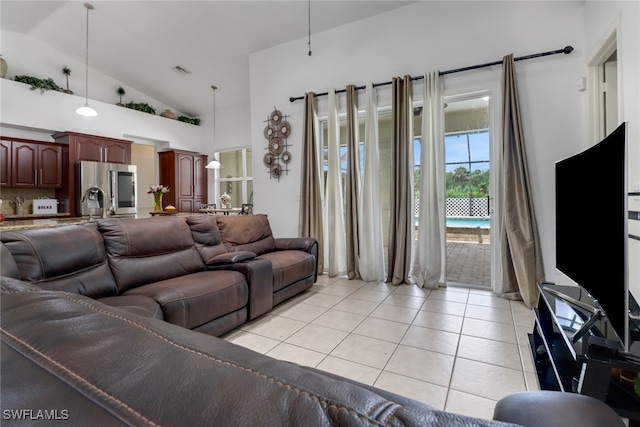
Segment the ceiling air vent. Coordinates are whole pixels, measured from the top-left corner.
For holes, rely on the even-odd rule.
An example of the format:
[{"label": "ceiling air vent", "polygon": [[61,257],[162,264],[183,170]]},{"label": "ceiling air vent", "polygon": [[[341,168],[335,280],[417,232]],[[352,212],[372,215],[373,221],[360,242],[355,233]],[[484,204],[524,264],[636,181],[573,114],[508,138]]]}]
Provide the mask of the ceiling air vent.
[{"label": "ceiling air vent", "polygon": [[190,71],[179,65],[176,66],[172,68],[176,73],[177,73],[181,75],[186,75],[191,73]]}]

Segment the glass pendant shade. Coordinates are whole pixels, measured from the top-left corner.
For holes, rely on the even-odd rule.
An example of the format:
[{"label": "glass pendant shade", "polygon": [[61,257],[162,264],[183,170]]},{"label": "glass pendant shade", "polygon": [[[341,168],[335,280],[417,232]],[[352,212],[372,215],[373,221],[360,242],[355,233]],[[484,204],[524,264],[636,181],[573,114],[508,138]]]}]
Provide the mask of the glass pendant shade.
[{"label": "glass pendant shade", "polygon": [[221,163],[217,160],[213,159],[215,160],[210,161],[206,166],[207,169],[218,169],[221,167]]},{"label": "glass pendant shade", "polygon": [[87,117],[92,117],[97,116],[97,112],[86,103],[84,106],[78,108],[76,111],[77,114]]}]

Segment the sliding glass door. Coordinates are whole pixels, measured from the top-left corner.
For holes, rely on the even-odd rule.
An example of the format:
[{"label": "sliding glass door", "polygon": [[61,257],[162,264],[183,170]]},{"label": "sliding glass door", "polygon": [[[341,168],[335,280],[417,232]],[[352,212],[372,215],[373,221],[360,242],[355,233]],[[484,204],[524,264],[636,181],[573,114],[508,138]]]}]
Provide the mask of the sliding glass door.
[{"label": "sliding glass door", "polygon": [[447,246],[447,283],[470,285],[491,286],[491,224],[492,196],[490,192],[491,156],[491,140],[488,96],[474,96],[447,100],[445,112],[446,214]]}]

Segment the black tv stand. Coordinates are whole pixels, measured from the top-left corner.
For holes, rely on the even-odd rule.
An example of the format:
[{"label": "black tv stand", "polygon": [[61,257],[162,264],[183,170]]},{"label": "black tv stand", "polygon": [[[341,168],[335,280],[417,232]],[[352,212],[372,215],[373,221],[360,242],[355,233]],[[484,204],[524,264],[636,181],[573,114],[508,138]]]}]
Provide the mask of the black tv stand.
[{"label": "black tv stand", "polygon": [[586,311],[591,311],[592,313],[587,320],[573,335],[571,339],[573,344],[579,341],[596,323],[604,318],[604,312],[598,307],[597,300],[593,300],[593,305],[587,304],[581,301],[563,293],[557,290],[555,285],[548,283],[544,283],[542,289],[556,297],[568,303],[576,306]]},{"label": "black tv stand", "polygon": [[[589,294],[580,287],[556,285],[552,283],[539,283],[540,297],[535,313],[536,318],[534,330],[530,337],[534,363],[541,389],[580,393],[594,397],[604,401],[622,416],[629,419],[629,427],[640,427],[640,398],[625,377],[621,381],[621,372],[626,372],[625,376],[640,375],[640,342],[631,343],[627,353],[611,327],[605,314]],[[637,326],[631,326],[631,336],[638,335]],[[630,326],[638,323],[630,318]]]}]

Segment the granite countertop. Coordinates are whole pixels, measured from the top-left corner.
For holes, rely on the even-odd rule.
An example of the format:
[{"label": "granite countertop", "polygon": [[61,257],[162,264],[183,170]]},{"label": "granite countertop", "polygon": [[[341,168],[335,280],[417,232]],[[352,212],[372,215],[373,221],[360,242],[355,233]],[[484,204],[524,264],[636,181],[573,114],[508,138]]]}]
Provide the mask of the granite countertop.
[{"label": "granite countertop", "polygon": [[[31,215],[19,218],[28,218],[30,219],[24,219],[5,221],[0,224],[0,232],[40,228],[48,228],[96,221],[102,218],[76,217],[69,217],[69,214],[59,214],[60,217],[52,217],[51,215],[47,215],[48,218],[38,218],[38,215]],[[128,217],[137,219],[150,218],[152,214],[146,213],[141,213],[134,216]],[[188,216],[203,215],[196,213],[180,213],[173,213],[172,216],[177,216],[181,217]]]},{"label": "granite countertop", "polygon": [[62,218],[70,218],[70,213],[56,213],[54,214],[25,214],[21,215],[9,214],[5,214],[5,220],[24,220],[39,219]]},{"label": "granite countertop", "polygon": [[89,221],[87,218],[72,218],[67,216],[66,218],[28,219],[5,221],[0,224],[0,232],[5,231],[11,231],[38,228],[47,228],[74,224],[78,224]]}]

